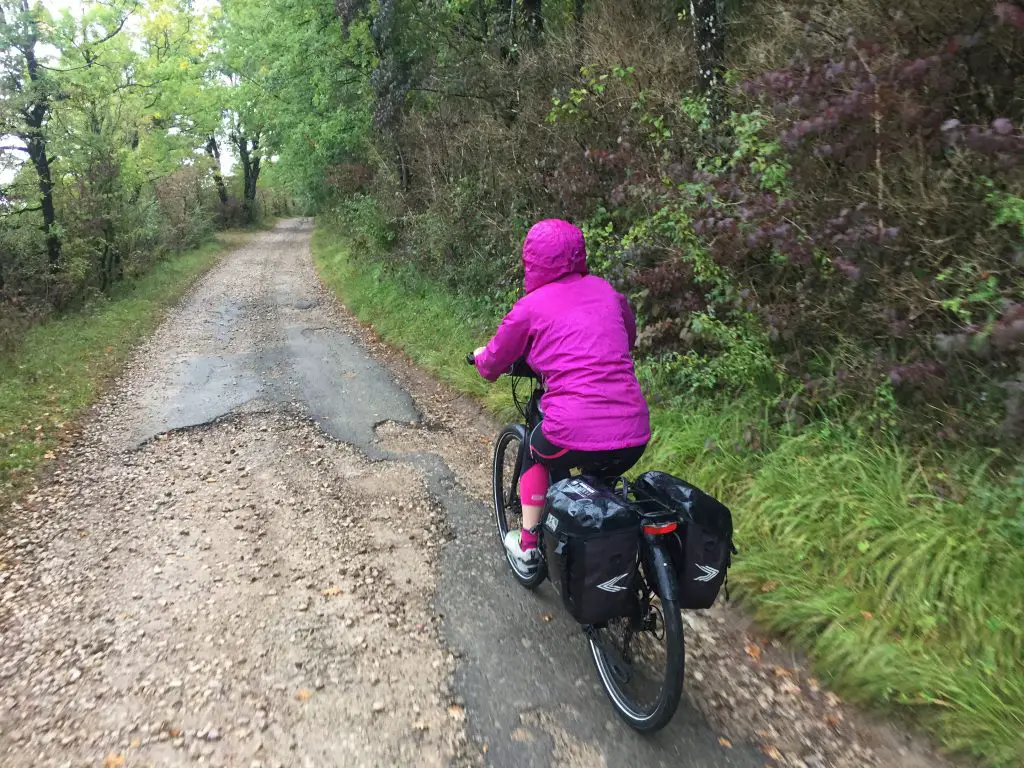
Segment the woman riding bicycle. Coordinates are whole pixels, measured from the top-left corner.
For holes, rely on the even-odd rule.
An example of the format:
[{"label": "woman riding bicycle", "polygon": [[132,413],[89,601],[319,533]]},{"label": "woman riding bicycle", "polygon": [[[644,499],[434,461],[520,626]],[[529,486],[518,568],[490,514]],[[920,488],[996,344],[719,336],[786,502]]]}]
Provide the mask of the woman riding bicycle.
[{"label": "woman riding bicycle", "polygon": [[634,371],[631,351],[636,339],[635,319],[626,299],[605,280],[587,273],[583,231],[567,221],[552,219],[538,222],[528,232],[523,247],[525,294],[504,318],[490,343],[474,352],[474,361],[482,377],[493,382],[521,358],[539,375],[545,392],[541,400],[543,419],[529,437],[520,480],[523,529],[509,531],[503,543],[524,572],[539,563],[538,530],[550,481],[566,477],[572,467],[616,477],[638,462],[650,438],[649,411]]}]

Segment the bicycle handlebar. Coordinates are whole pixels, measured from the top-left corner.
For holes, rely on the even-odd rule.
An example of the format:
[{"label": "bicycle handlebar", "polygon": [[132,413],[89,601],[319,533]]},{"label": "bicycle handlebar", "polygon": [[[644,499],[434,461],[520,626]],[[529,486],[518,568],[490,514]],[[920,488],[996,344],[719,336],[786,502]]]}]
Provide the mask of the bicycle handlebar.
[{"label": "bicycle handlebar", "polygon": [[[515,362],[505,374],[515,377],[539,379],[540,377],[526,364],[525,360],[521,359]],[[475,360],[474,353],[471,352],[466,355],[465,359],[466,365],[475,366]]]}]

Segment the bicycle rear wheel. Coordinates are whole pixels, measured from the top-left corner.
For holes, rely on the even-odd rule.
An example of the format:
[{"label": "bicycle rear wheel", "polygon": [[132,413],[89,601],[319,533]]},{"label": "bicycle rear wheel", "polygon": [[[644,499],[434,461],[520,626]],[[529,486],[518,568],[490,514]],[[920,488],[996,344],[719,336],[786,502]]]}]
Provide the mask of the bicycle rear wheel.
[{"label": "bicycle rear wheel", "polygon": [[495,444],[492,475],[493,495],[496,527],[504,556],[516,580],[528,589],[535,589],[546,578],[546,566],[542,560],[535,570],[527,572],[521,569],[504,547],[504,539],[507,531],[522,528],[522,507],[519,495],[519,452],[522,448],[525,432],[524,428],[514,425],[508,425],[499,434]]},{"label": "bicycle rear wheel", "polygon": [[654,732],[664,727],[674,715],[682,693],[685,661],[685,650],[680,608],[676,601],[652,596],[645,616],[614,619],[602,628],[591,628],[588,633],[592,656],[604,689],[620,717],[636,730],[643,732]]}]

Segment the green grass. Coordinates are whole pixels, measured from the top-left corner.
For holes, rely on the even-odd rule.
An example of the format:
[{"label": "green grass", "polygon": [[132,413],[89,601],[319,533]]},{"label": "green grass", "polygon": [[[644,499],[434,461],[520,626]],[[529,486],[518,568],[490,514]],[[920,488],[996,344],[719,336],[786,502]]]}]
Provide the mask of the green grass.
[{"label": "green grass", "polygon": [[[843,696],[885,711],[912,715],[948,749],[973,754],[989,765],[1007,768],[1024,764],[1024,476],[999,477],[986,470],[986,459],[961,448],[961,455],[917,455],[897,446],[871,443],[827,422],[797,435],[769,435],[770,450],[757,452],[744,448],[747,429],[765,425],[756,401],[721,404],[697,402],[654,411],[654,439],[644,462],[687,478],[723,499],[735,512],[740,553],[731,575],[739,596],[761,623],[796,642],[811,654],[818,672]],[[321,228],[314,237],[314,255],[322,278],[362,320],[448,383],[477,396],[503,418],[510,414],[507,387],[489,386],[462,362],[466,352],[486,339],[487,322],[469,298],[454,296],[410,272],[397,274],[365,259],[352,259],[347,240]]]},{"label": "green grass", "polygon": [[136,343],[158,325],[165,313],[201,274],[215,264],[223,249],[244,242],[246,234],[225,233],[201,248],[162,260],[145,276],[119,287],[113,295],[83,310],[31,327],[16,350],[0,356],[0,502],[12,498],[30,484],[41,464],[47,460],[85,408],[92,403],[107,381],[120,370]]}]

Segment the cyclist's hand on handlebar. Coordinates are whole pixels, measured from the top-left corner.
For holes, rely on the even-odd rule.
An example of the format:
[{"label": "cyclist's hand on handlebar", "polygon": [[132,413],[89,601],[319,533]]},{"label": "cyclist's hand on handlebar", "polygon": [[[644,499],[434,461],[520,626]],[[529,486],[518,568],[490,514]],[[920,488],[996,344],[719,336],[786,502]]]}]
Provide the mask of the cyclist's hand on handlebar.
[{"label": "cyclist's hand on handlebar", "polygon": [[475,359],[484,353],[486,347],[479,347],[471,353],[467,355],[466,360],[468,364],[473,365],[475,364]]},{"label": "cyclist's hand on handlebar", "polygon": [[472,351],[465,356],[465,362],[469,365],[475,365],[475,355]]}]

